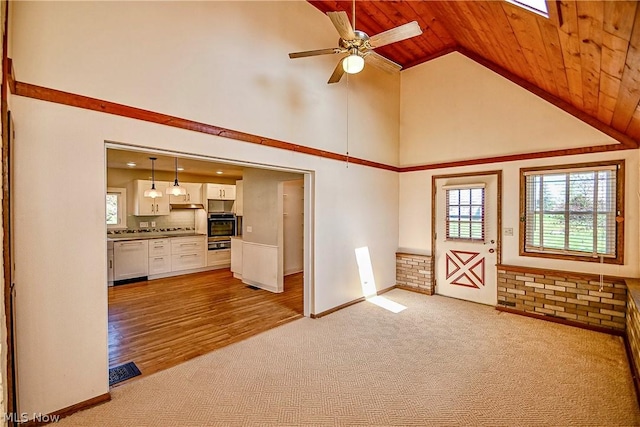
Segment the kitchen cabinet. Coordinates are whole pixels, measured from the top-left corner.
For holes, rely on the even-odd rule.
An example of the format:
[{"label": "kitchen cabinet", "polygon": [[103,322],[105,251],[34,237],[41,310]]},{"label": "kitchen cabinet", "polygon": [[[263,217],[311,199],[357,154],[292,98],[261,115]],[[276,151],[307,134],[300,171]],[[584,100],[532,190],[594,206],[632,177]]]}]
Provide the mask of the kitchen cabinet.
[{"label": "kitchen cabinet", "polygon": [[107,245],[107,255],[108,253],[107,262],[107,267],[108,267],[107,271],[108,275],[108,285],[111,286],[113,285],[114,277],[114,243],[108,240]]},{"label": "kitchen cabinet", "polygon": [[220,249],[216,250],[207,250],[207,267],[216,267],[220,268],[229,266],[231,261],[231,253],[230,249]]},{"label": "kitchen cabinet", "polygon": [[203,204],[203,184],[195,183],[180,183],[180,185],[186,189],[187,193],[184,195],[176,196],[170,194],[169,199],[170,204]]},{"label": "kitchen cabinet", "polygon": [[171,248],[170,239],[166,238],[161,239],[154,239],[149,241],[149,275],[153,275],[167,273],[171,272]]},{"label": "kitchen cabinet", "polygon": [[114,258],[113,262],[114,270],[114,281],[124,280],[148,276],[148,240],[130,240],[122,242],[114,242]]},{"label": "kitchen cabinet", "polygon": [[169,182],[164,182],[156,181],[155,184],[157,190],[163,193],[163,197],[155,198],[154,199],[144,196],[144,192],[152,187],[152,181],[146,180],[133,180],[132,185],[131,198],[133,215],[140,216],[154,216],[169,215],[170,211],[170,197],[164,193],[170,184]]},{"label": "kitchen cabinet", "polygon": [[236,196],[236,185],[214,184],[207,184],[206,195],[207,193],[207,199],[218,200],[235,200]]},{"label": "kitchen cabinet", "polygon": [[198,268],[202,268],[206,266],[207,236],[197,236],[193,237],[176,237],[170,239],[171,245],[171,271],[173,272]]},{"label": "kitchen cabinet", "polygon": [[231,254],[230,252],[231,259],[231,271],[235,278],[242,278],[242,272],[243,250],[243,241],[241,237],[231,237]]},{"label": "kitchen cabinet", "polygon": [[243,181],[239,179],[236,183],[235,201],[234,206],[236,216],[243,216]]}]

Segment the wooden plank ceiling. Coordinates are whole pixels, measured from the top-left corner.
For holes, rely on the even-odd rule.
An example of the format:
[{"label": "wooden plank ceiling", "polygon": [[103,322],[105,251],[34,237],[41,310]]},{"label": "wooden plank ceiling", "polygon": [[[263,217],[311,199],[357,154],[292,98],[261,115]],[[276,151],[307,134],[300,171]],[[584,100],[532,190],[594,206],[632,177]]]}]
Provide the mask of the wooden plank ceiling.
[{"label": "wooden plank ceiling", "polygon": [[[357,0],[356,5],[356,27],[370,36],[416,19],[424,32],[421,36],[376,49],[377,52],[407,68],[421,63],[455,49],[501,68],[571,106],[603,125],[628,137],[637,148],[640,137],[640,9],[637,1],[603,1],[547,0],[550,18],[546,18],[504,1],[418,1],[414,0],[374,1]],[[345,10],[351,19],[352,1],[308,0],[322,12]]]}]

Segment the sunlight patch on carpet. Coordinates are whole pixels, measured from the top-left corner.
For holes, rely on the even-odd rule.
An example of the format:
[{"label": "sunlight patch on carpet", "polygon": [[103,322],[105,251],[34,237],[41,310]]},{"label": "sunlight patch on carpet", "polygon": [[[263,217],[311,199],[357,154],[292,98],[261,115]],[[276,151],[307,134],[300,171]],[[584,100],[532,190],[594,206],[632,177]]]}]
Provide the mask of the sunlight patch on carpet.
[{"label": "sunlight patch on carpet", "polygon": [[370,302],[376,305],[394,313],[399,313],[406,309],[407,307],[403,305],[393,301],[383,296],[375,296],[367,298],[366,297],[366,301]]}]

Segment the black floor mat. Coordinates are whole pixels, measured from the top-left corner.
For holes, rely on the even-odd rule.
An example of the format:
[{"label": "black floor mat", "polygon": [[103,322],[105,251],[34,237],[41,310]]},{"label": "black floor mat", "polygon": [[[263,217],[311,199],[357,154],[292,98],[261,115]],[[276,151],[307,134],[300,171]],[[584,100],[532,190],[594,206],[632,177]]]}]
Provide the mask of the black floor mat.
[{"label": "black floor mat", "polygon": [[128,363],[110,368],[109,371],[109,385],[111,386],[139,375],[141,374],[140,370],[137,367],[134,362],[128,362]]}]

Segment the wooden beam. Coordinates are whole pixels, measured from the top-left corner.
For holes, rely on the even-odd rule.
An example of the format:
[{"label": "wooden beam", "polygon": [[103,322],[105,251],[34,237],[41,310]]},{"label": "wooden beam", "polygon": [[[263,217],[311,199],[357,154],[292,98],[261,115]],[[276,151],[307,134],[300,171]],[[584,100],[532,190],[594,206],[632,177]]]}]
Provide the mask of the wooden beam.
[{"label": "wooden beam", "polygon": [[470,59],[480,64],[541,98],[568,113],[587,124],[616,140],[622,144],[625,148],[638,148],[639,142],[636,140],[591,116],[580,110],[569,103],[541,89],[537,86],[504,69],[498,65],[466,49],[460,47],[456,50]]}]

